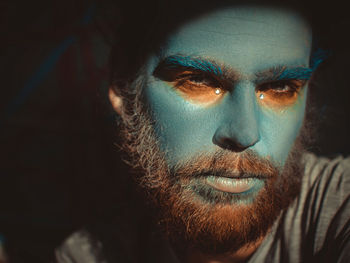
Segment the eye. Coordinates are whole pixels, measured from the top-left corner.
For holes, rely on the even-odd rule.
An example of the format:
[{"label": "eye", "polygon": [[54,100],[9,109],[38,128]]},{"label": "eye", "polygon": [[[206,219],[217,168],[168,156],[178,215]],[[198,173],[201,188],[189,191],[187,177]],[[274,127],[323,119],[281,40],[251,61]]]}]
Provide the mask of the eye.
[{"label": "eye", "polygon": [[280,81],[265,83],[257,87],[256,94],[260,103],[266,106],[273,107],[286,107],[291,105],[295,103],[299,96],[300,91],[307,81],[303,80],[287,80],[285,81]]},{"label": "eye", "polygon": [[173,81],[174,89],[184,98],[192,103],[201,105],[206,106],[213,104],[219,100],[226,93],[219,81],[213,77],[203,73],[184,72],[177,76],[176,80]]}]

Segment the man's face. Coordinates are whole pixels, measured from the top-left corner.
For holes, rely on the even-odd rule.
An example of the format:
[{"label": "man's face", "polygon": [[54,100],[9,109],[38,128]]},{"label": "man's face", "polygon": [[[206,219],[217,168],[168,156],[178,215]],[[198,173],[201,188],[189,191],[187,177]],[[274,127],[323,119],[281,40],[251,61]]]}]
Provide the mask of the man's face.
[{"label": "man's face", "polygon": [[[278,165],[283,166],[303,122],[306,96],[305,74],[308,70],[311,41],[311,34],[307,27],[299,17],[293,14],[276,10],[252,8],[235,8],[217,11],[203,16],[183,26],[171,36],[161,55],[151,57],[147,69],[150,79],[145,91],[145,98],[156,123],[156,131],[161,143],[162,150],[166,152],[170,166],[201,153],[210,153],[219,148],[224,148],[239,152],[249,148],[262,157],[267,158]],[[156,77],[154,72],[161,60],[166,60]]]},{"label": "man's face", "polygon": [[[128,117],[124,134],[128,143],[127,148],[134,158],[139,156],[139,164],[147,173],[140,181],[154,192],[160,204],[167,231],[181,237],[200,249],[213,252],[235,250],[248,242],[256,240],[266,232],[281,211],[296,196],[300,174],[291,166],[291,152],[295,152],[295,143],[303,122],[307,89],[307,80],[310,76],[309,61],[311,42],[311,32],[301,18],[291,12],[268,8],[248,7],[221,10],[206,14],[182,26],[170,36],[161,53],[150,57],[145,72],[133,85],[141,87],[142,92],[136,104],[145,106],[149,115],[138,109]],[[159,146],[160,151],[155,150],[155,145]]]}]

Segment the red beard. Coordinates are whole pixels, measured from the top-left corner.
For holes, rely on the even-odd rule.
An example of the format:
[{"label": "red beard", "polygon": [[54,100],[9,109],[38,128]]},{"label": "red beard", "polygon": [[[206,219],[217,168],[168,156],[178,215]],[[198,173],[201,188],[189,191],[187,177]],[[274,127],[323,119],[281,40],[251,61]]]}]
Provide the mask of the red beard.
[{"label": "red beard", "polygon": [[[295,198],[299,193],[302,174],[300,163],[300,158],[303,151],[298,139],[282,171],[276,167],[268,160],[261,158],[249,150],[242,153],[235,153],[228,150],[220,150],[211,154],[198,156],[170,169],[165,160],[164,155],[159,149],[157,140],[150,119],[142,108],[138,93],[131,102],[124,98],[127,111],[122,112],[121,116],[123,121],[121,128],[124,149],[128,156],[128,162],[134,169],[139,186],[144,190],[158,212],[157,220],[165,234],[174,245],[178,247],[197,249],[207,254],[222,254],[234,252],[245,245],[254,242],[265,235],[279,215]],[[233,194],[216,190],[201,181],[201,177],[209,172],[217,176],[222,172],[235,174],[240,173],[264,177],[264,187],[254,193],[248,194]]]}]

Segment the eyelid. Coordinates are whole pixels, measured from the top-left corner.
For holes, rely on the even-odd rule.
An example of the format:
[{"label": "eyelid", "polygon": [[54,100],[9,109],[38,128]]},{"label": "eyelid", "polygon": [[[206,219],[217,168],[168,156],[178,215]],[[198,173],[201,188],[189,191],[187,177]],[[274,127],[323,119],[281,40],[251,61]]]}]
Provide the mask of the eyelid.
[{"label": "eyelid", "polygon": [[193,82],[195,82],[191,80],[192,77],[196,77],[203,78],[203,82],[208,82],[209,85],[207,86],[212,86],[213,88],[217,88],[219,87],[223,89],[224,89],[224,86],[220,80],[214,76],[205,72],[197,71],[185,71],[184,73],[180,73],[176,78],[174,81],[175,82],[179,82],[183,83],[187,81]]},{"label": "eyelid", "polygon": [[205,77],[207,76],[205,74],[201,72],[191,71],[186,71],[179,73],[176,77],[176,79],[188,79],[192,77],[202,76]]},{"label": "eyelid", "polygon": [[299,89],[303,87],[307,82],[307,80],[297,79],[287,79],[285,80],[278,80],[265,82],[257,85],[257,90],[264,90],[264,86],[271,85],[271,86],[284,85],[288,85],[292,88]]}]

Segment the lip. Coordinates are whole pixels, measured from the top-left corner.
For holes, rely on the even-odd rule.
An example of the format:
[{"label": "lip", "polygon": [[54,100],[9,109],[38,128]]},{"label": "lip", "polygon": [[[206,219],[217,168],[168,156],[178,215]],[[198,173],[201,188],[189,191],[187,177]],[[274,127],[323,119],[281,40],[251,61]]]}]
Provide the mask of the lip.
[{"label": "lip", "polygon": [[244,178],[234,178],[215,176],[207,176],[205,179],[205,183],[217,190],[230,193],[237,194],[248,192],[260,183],[261,183],[261,179],[256,178],[252,177]]}]

